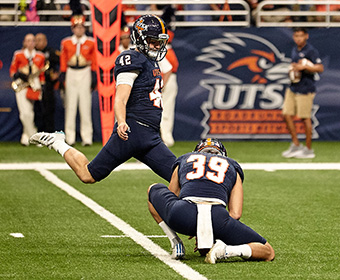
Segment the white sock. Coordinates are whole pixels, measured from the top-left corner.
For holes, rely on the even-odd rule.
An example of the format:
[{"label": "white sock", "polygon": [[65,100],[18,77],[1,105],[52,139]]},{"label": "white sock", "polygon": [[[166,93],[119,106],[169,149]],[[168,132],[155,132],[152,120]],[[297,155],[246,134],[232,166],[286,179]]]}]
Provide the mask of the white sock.
[{"label": "white sock", "polygon": [[172,249],[173,248],[175,244],[179,243],[180,239],[176,233],[176,232],[171,229],[164,221],[163,221],[158,224],[162,229],[170,241],[171,245]]},{"label": "white sock", "polygon": [[63,140],[59,140],[55,141],[52,145],[53,149],[57,152],[62,156],[64,156],[65,152],[71,148],[71,146],[70,146]]},{"label": "white sock", "polygon": [[245,259],[249,259],[252,255],[252,251],[250,246],[246,244],[242,244],[244,245],[227,245],[225,255],[226,258],[232,257],[236,256],[241,257]]}]

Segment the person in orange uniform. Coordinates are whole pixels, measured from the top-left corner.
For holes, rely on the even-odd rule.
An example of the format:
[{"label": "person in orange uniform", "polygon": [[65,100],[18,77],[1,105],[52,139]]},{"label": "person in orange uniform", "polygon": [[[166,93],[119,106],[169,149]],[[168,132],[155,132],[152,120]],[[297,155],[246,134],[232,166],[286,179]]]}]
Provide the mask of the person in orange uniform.
[{"label": "person in orange uniform", "polygon": [[62,40],[61,44],[60,67],[60,81],[65,83],[65,128],[66,142],[70,145],[74,145],[76,141],[76,116],[79,105],[80,125],[80,134],[83,146],[88,146],[93,144],[93,135],[92,116],[91,112],[92,106],[92,91],[95,87],[97,82],[96,75],[95,43],[93,38],[86,36],[85,19],[84,15],[76,15],[71,18],[71,27],[73,35]]},{"label": "person in orange uniform", "polygon": [[130,37],[131,33],[129,27],[127,26],[123,26],[125,27],[121,28],[120,39],[119,51],[120,53],[126,50],[128,50],[134,46],[131,44],[131,40]]},{"label": "person in orange uniform", "polygon": [[169,35],[169,38],[167,47],[168,51],[166,56],[164,60],[167,59],[172,66],[171,73],[167,80],[165,81],[165,85],[162,91],[163,107],[163,111],[161,123],[161,136],[164,143],[169,147],[173,146],[175,142],[173,136],[173,132],[175,113],[175,109],[176,97],[178,92],[177,75],[177,71],[179,64],[177,57],[171,45],[171,42],[174,36],[174,32],[168,31]]},{"label": "person in orange uniform", "polygon": [[[41,99],[41,85],[44,84],[45,80],[43,69],[45,65],[45,57],[43,53],[35,50],[35,36],[30,33],[25,36],[23,43],[23,49],[15,51],[10,68],[10,75],[14,82],[12,85],[16,92],[16,99],[19,113],[19,117],[23,127],[23,131],[21,136],[20,143],[25,146],[29,146],[29,137],[37,132],[37,129],[34,122],[34,102]],[[16,89],[15,85],[20,86]]]}]

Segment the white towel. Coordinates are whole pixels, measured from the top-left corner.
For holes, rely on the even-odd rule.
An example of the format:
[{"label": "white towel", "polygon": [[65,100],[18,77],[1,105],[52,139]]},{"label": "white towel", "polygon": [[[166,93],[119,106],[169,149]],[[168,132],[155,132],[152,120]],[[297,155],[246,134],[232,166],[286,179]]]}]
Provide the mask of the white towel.
[{"label": "white towel", "polygon": [[207,248],[211,248],[213,245],[213,240],[214,242],[212,223],[211,213],[211,209],[212,205],[206,204],[197,204],[198,215],[197,216],[197,248],[200,249]]}]

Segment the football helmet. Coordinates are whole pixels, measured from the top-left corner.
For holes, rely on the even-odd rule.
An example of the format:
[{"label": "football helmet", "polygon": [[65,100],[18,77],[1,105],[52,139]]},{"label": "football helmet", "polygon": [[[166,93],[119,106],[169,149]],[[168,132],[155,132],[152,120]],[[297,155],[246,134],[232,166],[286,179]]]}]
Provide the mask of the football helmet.
[{"label": "football helmet", "polygon": [[[165,56],[167,52],[166,46],[169,36],[167,33],[167,28],[163,20],[157,16],[153,15],[143,15],[137,19],[133,25],[131,37],[132,42],[136,45],[137,49],[152,60],[157,62],[162,60]],[[157,47],[150,48],[150,42],[156,43]]]},{"label": "football helmet", "polygon": [[227,157],[227,152],[223,144],[218,139],[214,138],[208,138],[201,140],[196,146],[193,152],[203,152],[216,154],[216,152],[221,155]]}]

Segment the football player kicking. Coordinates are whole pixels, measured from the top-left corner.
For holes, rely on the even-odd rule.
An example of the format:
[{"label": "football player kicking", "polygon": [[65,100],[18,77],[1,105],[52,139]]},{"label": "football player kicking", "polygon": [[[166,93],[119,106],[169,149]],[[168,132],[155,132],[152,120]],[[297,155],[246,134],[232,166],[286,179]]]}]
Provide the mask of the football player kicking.
[{"label": "football player kicking", "polygon": [[[239,221],[242,214],[243,196],[243,188],[242,184],[244,176],[242,169],[236,161],[228,157],[226,149],[219,140],[208,138],[200,142],[193,152],[183,155],[175,161],[173,174],[168,188],[163,184],[154,184],[149,187],[149,209],[157,223],[161,218],[174,230],[179,233],[197,237],[197,248],[201,251],[209,251],[206,255],[205,262],[214,264],[219,259],[224,259],[237,256],[244,259],[270,261],[274,259],[275,254],[273,248],[263,237],[247,226]],[[230,211],[225,210],[227,205]]]},{"label": "football player kicking", "polygon": [[[172,166],[176,157],[162,141],[159,133],[162,109],[161,89],[163,85],[161,72],[157,63],[166,56],[166,46],[168,38],[167,29],[162,19],[153,15],[143,15],[134,23],[131,36],[136,49],[130,49],[120,54],[116,59],[114,72],[116,83],[116,91],[114,108],[116,121],[111,137],[95,158],[90,163],[83,153],[68,145],[65,141],[65,136],[63,132],[48,133],[40,132],[31,136],[30,142],[34,144],[41,144],[53,149],[62,155],[64,159],[83,183],[92,183],[97,182],[105,178],[119,165],[134,157],[148,166],[157,174],[169,182],[171,178]],[[173,247],[173,258],[179,258],[184,256],[184,248],[181,240],[176,236]],[[167,232],[171,230],[162,222],[161,228]]]}]

